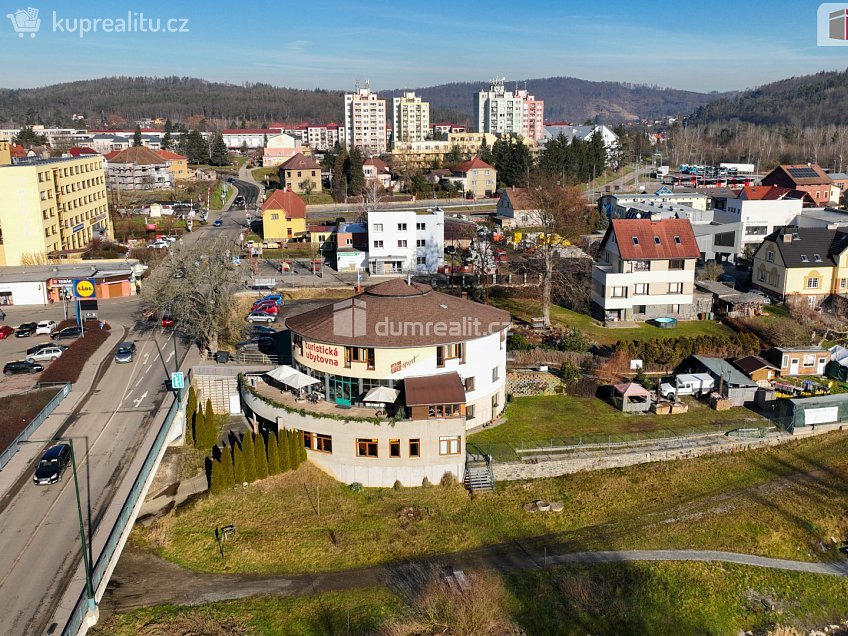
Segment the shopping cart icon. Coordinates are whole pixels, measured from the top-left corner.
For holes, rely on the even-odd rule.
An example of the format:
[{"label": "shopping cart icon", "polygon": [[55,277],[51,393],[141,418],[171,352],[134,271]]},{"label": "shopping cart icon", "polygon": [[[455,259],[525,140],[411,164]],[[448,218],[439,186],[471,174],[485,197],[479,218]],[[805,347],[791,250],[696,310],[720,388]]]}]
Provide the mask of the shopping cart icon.
[{"label": "shopping cart icon", "polygon": [[13,13],[7,14],[6,17],[9,18],[15,31],[21,39],[25,34],[29,34],[33,39],[40,29],[41,20],[38,16],[39,12],[37,8],[28,7],[27,9],[19,9]]}]

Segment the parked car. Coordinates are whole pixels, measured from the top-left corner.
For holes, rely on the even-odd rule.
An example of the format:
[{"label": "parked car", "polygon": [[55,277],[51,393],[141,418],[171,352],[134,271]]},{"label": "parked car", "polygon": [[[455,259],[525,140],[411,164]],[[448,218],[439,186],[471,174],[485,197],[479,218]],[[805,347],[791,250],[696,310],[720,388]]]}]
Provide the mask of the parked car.
[{"label": "parked car", "polygon": [[258,337],[252,337],[249,339],[236,344],[236,349],[263,350],[270,350],[276,348],[276,340],[273,338],[265,336],[260,336]]},{"label": "parked car", "polygon": [[262,311],[253,311],[247,315],[246,320],[251,323],[258,322],[262,322],[269,323],[276,322],[277,318],[276,316],[266,312]]},{"label": "parked car", "polygon": [[133,361],[136,348],[134,341],[128,341],[120,344],[115,354],[115,363],[129,363]]},{"label": "parked car", "polygon": [[57,323],[52,320],[45,320],[37,323],[36,330],[36,334],[44,334],[48,335],[53,333],[57,327]]},{"label": "parked car", "polygon": [[269,294],[262,297],[258,300],[256,304],[263,302],[273,302],[278,306],[283,304],[283,299],[282,295],[278,294]]},{"label": "parked car", "polygon": [[735,287],[736,282],[736,278],[729,274],[722,274],[718,276],[717,281],[731,287]]},{"label": "parked car", "polygon": [[71,326],[62,329],[51,334],[51,338],[55,340],[66,339],[71,339],[76,338],[80,336],[82,332],[81,328],[77,326]]},{"label": "parked car", "polygon": [[261,311],[269,314],[276,315],[279,313],[279,309],[277,305],[272,302],[266,303],[260,303],[255,305],[251,308],[251,312]]},{"label": "parked car", "polygon": [[770,297],[762,291],[757,289],[752,289],[748,292],[756,295],[761,298],[764,305],[770,305],[771,301]]},{"label": "parked car", "polygon": [[51,361],[55,360],[61,356],[63,352],[63,349],[56,346],[46,347],[37,352],[27,355],[26,361],[31,362]]},{"label": "parked car", "polygon": [[166,249],[170,247],[170,243],[166,241],[160,239],[152,242],[147,245],[147,248],[152,249]]},{"label": "parked car", "polygon": [[4,375],[10,376],[14,374],[29,373],[36,373],[44,370],[44,366],[36,362],[30,362],[26,360],[19,360],[6,363],[3,370]]},{"label": "parked car", "polygon": [[164,328],[174,328],[174,320],[172,316],[167,315],[162,317],[161,322],[161,326]]},{"label": "parked car", "polygon": [[36,485],[47,485],[59,482],[62,478],[62,474],[71,461],[70,445],[62,443],[51,447],[44,452],[37,466],[33,476],[33,480]]},{"label": "parked car", "polygon": [[696,373],[694,374],[679,374],[674,379],[674,384],[668,383],[662,383],[660,387],[660,395],[666,399],[676,399],[680,396],[685,395],[692,395],[698,397],[709,393],[713,389],[715,382],[711,375],[704,373]]},{"label": "parked car", "polygon": [[20,324],[15,331],[15,337],[29,337],[36,333],[37,325],[34,321]]},{"label": "parked car", "polygon": [[254,324],[256,325],[252,325],[249,335],[252,337],[260,337],[264,336],[269,337],[276,337],[277,331],[269,326]]},{"label": "parked car", "polygon": [[11,327],[6,325],[2,325],[4,326],[0,326],[0,339],[5,339],[11,335],[16,331]]},{"label": "parked car", "polygon": [[27,356],[30,356],[36,354],[44,349],[49,348],[57,348],[64,351],[68,348],[62,345],[59,345],[52,341],[46,341],[38,344],[26,350]]},{"label": "parked car", "polygon": [[220,219],[218,219],[213,222],[213,227],[222,227],[223,223],[224,222]]}]

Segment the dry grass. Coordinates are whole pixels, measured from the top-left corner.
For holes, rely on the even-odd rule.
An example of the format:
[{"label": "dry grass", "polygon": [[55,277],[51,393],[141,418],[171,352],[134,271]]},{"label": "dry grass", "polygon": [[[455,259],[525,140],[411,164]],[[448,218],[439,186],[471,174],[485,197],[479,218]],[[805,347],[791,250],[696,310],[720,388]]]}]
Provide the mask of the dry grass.
[{"label": "dry grass", "polygon": [[286,300],[312,300],[319,299],[324,300],[345,299],[354,295],[356,290],[352,287],[345,287],[341,288],[304,288],[284,291],[283,294]]},{"label": "dry grass", "polygon": [[0,398],[0,450],[5,450],[21,432],[58,392],[57,388],[34,391],[30,391],[24,394],[16,394]]}]

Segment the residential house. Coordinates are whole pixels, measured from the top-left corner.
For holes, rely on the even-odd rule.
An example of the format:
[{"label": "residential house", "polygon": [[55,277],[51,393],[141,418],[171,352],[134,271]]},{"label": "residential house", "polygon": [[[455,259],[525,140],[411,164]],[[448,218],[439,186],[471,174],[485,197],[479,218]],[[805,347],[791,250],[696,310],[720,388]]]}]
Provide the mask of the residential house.
[{"label": "residential house", "polygon": [[532,201],[527,188],[519,188],[511,187],[505,189],[501,195],[497,205],[495,218],[504,228],[536,226],[540,226],[539,210],[536,204]]},{"label": "residential house", "polygon": [[778,373],[778,368],[759,356],[751,355],[734,360],[733,364],[759,386],[765,388],[769,388],[772,380],[776,378]]},{"label": "residential house", "polygon": [[169,161],[153,150],[144,146],[132,146],[114,155],[107,155],[106,172],[107,185],[109,189],[122,190],[157,190],[174,188],[174,178],[169,166]]},{"label": "residential house", "polygon": [[495,168],[478,157],[474,157],[470,160],[464,162],[455,168],[451,180],[460,185],[465,193],[477,198],[491,197],[497,188],[497,172]]},{"label": "residential house", "polygon": [[307,227],[306,233],[309,243],[313,246],[321,253],[331,253],[335,248],[337,236],[335,226],[319,225],[311,225]]},{"label": "residential house", "polygon": [[816,346],[807,347],[775,347],[769,351],[768,358],[779,370],[780,376],[787,376],[824,375],[827,364],[830,360],[830,352],[826,349]]},{"label": "residential house", "polygon": [[368,213],[368,254],[369,272],[374,275],[417,273],[436,273],[443,266],[444,248],[444,212],[439,208],[433,209],[399,210],[376,210]]},{"label": "residential house", "polygon": [[831,294],[848,294],[848,232],[838,229],[798,227],[778,229],[766,237],[754,253],[752,268],[752,286],[784,301],[801,300],[815,307]]},{"label": "residential house", "polygon": [[757,384],[729,362],[721,358],[693,355],[686,359],[679,369],[689,373],[705,372],[715,380],[714,389],[724,398],[729,399],[733,406],[741,406],[754,401],[758,388]]},{"label": "residential house", "polygon": [[302,153],[297,153],[280,166],[279,173],[280,188],[291,190],[296,193],[302,193],[321,192],[322,186],[321,166],[315,160],[305,157]]},{"label": "residential house", "polygon": [[387,151],[386,101],[370,91],[370,84],[366,82],[365,88],[357,88],[355,92],[344,95],[344,141],[348,148],[358,147],[368,155],[378,155]]},{"label": "residential house", "polygon": [[378,182],[382,188],[388,190],[393,185],[392,180],[391,171],[387,163],[378,157],[373,157],[366,159],[363,163],[363,171],[366,182]]},{"label": "residential house", "polygon": [[248,148],[253,149],[264,148],[268,140],[272,137],[280,134],[281,130],[277,128],[270,128],[266,129],[226,129],[222,131],[222,137],[228,149],[235,150],[239,150],[246,144]]},{"label": "residential house", "polygon": [[269,137],[263,151],[262,163],[263,167],[273,167],[281,165],[287,162],[301,152],[301,141],[287,134],[281,133]]},{"label": "residential house", "polygon": [[695,264],[700,254],[692,226],[688,220],[681,219],[647,220],[613,219],[601,242],[599,256],[593,268],[591,294],[593,313],[602,320],[646,320],[659,317],[673,317],[683,320],[695,318],[698,311],[694,303],[694,284]]},{"label": "residential house", "polygon": [[264,240],[285,242],[306,235],[306,204],[296,193],[287,189],[278,189],[273,192],[264,203],[262,207],[263,233]]},{"label": "residential house", "polygon": [[828,173],[828,177],[829,176],[834,186],[840,190],[840,194],[844,194],[848,188],[848,174],[844,173]]},{"label": "residential house", "polygon": [[627,213],[631,208],[633,204],[645,203],[664,206],[673,205],[687,206],[699,210],[706,211],[709,206],[709,196],[703,193],[695,192],[674,192],[664,186],[651,194],[646,192],[636,193],[626,193],[604,194],[598,199],[598,211],[605,214],[610,218],[627,218]]},{"label": "residential house", "polygon": [[174,181],[192,178],[188,168],[188,157],[168,150],[157,150],[155,153],[166,161],[166,165],[171,174]]},{"label": "residential house", "polygon": [[363,223],[344,222],[339,224],[336,230],[336,260],[335,267],[337,272],[364,272],[368,266],[368,225]]},{"label": "residential house", "polygon": [[774,169],[761,180],[761,186],[777,186],[793,190],[797,190],[808,193],[812,197],[815,206],[825,206],[833,202],[838,202],[840,197],[839,189],[835,187],[832,180],[818,164],[799,164],[797,165],[781,165]]}]

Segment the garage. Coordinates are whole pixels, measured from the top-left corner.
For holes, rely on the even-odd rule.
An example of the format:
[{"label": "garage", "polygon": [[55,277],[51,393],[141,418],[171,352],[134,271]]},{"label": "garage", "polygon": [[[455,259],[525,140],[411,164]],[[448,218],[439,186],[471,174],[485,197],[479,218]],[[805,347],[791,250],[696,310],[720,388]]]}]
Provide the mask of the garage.
[{"label": "garage", "polygon": [[800,429],[812,428],[816,426],[832,425],[848,421],[848,394],[836,394],[805,398],[782,399],[778,401],[778,419],[780,426],[792,434]]}]

